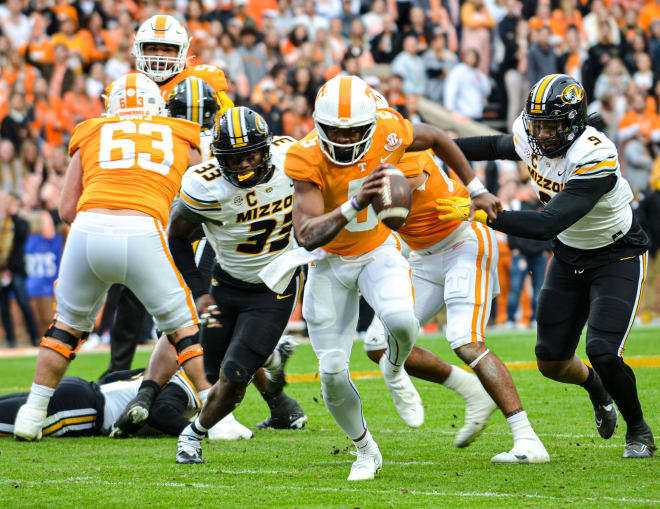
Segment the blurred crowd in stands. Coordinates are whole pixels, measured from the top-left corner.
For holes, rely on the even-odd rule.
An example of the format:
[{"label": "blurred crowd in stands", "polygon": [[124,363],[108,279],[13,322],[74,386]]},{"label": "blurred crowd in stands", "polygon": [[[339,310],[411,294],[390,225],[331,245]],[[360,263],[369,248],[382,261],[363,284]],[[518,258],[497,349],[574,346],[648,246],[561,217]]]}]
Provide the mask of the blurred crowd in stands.
[{"label": "blurred crowd in stands", "polygon": [[[132,46],[134,34],[141,21],[160,12],[180,18],[191,36],[190,64],[212,64],[223,69],[230,83],[228,92],[237,104],[249,105],[264,115],[273,132],[300,138],[313,128],[311,113],[316,92],[323,82],[340,73],[357,74],[385,94],[390,104],[414,123],[424,120],[417,100],[423,96],[448,108],[454,120],[473,119],[507,132],[523,107],[530,86],[547,73],[560,72],[572,75],[585,85],[591,111],[601,112],[608,134],[619,145],[621,166],[636,194],[636,207],[652,237],[654,255],[659,242],[660,202],[660,0],[316,0],[5,0],[0,6],[0,203],[19,199],[18,207],[0,206],[1,222],[18,215],[27,219],[31,232],[50,240],[64,228],[57,215],[58,190],[68,163],[67,142],[74,126],[82,120],[100,115],[103,110],[102,92],[110,82],[133,68]],[[500,244],[502,292],[494,319],[498,324],[533,321],[533,306],[550,246],[502,236]],[[534,195],[517,163],[499,162],[476,169],[509,207],[537,207]],[[0,265],[2,288],[11,280],[4,230],[0,235]],[[42,303],[30,291],[39,332],[50,319],[49,304]],[[660,299],[654,285],[647,292],[646,312],[660,314]],[[370,72],[376,64],[389,64],[389,72]],[[538,274],[524,285],[528,271]],[[522,316],[517,304],[522,294]],[[0,289],[0,307],[6,303]],[[28,276],[34,262],[28,261]]]}]

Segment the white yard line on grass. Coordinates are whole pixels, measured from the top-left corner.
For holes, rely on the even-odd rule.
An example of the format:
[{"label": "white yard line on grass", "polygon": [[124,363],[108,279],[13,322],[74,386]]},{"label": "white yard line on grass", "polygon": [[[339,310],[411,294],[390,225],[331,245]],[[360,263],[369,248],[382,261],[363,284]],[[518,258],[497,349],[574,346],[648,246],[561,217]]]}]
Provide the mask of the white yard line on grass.
[{"label": "white yard line on grass", "polygon": [[[497,498],[541,499],[545,500],[568,501],[574,498],[569,495],[563,497],[530,493],[516,493],[480,492],[451,492],[407,490],[402,492],[402,488],[381,489],[334,487],[320,487],[276,486],[260,485],[259,490],[276,491],[280,492],[285,490],[309,492],[310,491],[340,493],[350,493],[386,495],[412,495],[430,497]],[[39,481],[8,479],[4,480],[4,484],[38,486],[46,484],[65,484],[69,486],[73,484],[145,487],[143,486],[162,487],[209,489],[223,489],[234,490],[236,486],[228,486],[209,483],[159,482],[110,481],[85,477],[73,477],[65,479],[51,479]],[[582,501],[594,502],[605,501],[619,503],[652,504],[660,504],[660,499],[620,497],[581,497]],[[236,473],[271,473],[274,471],[244,470]],[[228,470],[222,473],[230,473]]]}]

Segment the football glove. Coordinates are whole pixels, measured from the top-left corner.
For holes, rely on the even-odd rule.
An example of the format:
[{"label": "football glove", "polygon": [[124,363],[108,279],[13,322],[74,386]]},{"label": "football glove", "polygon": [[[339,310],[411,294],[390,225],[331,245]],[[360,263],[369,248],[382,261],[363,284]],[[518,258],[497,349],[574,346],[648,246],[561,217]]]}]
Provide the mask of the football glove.
[{"label": "football glove", "polygon": [[[468,221],[469,211],[471,201],[469,198],[455,197],[448,198],[439,198],[435,200],[437,204],[436,209],[439,213],[438,219],[444,221],[455,220]],[[482,210],[476,210],[473,219],[487,225],[487,213]]]}]

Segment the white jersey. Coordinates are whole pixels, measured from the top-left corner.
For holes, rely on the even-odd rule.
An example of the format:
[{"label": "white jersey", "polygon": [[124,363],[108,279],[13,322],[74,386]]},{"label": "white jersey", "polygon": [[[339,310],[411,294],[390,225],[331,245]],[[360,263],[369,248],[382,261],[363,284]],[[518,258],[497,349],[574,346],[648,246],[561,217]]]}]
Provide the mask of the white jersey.
[{"label": "white jersey", "polygon": [[200,141],[199,148],[201,156],[202,161],[206,161],[213,158],[211,151],[210,146],[213,140],[213,129],[207,129],[200,132]]},{"label": "white jersey", "polygon": [[601,197],[592,210],[574,224],[559,234],[558,238],[563,244],[576,249],[589,250],[607,246],[625,235],[630,229],[632,222],[632,210],[630,206],[633,196],[630,186],[621,174],[616,147],[603,133],[589,126],[585,130],[570,147],[563,157],[549,158],[533,153],[528,141],[521,114],[515,121],[512,128],[516,152],[527,165],[533,185],[541,202],[546,203],[564,188],[569,181],[606,177],[610,175],[616,175],[617,181],[613,189]]},{"label": "white jersey", "polygon": [[205,218],[203,229],[216,254],[216,258],[222,270],[238,280],[254,284],[263,284],[257,273],[277,256],[292,248],[292,220],[293,182],[284,172],[284,160],[287,150],[297,140],[284,136],[276,136],[271,144],[271,163],[274,167],[273,175],[268,181],[250,188],[240,188],[233,185],[226,179],[222,177],[216,159],[210,160],[188,169],[183,177],[180,192],[181,204]]},{"label": "white jersey", "polygon": [[[105,435],[109,434],[111,426],[121,414],[128,403],[136,396],[143,379],[142,374],[129,380],[122,380],[106,384],[100,386],[101,391],[105,397],[104,412],[104,421],[100,432]],[[182,370],[178,370],[168,382],[173,383],[182,388],[188,397],[188,403],[184,413],[184,417],[191,420],[201,409],[202,403],[193,385]]]}]

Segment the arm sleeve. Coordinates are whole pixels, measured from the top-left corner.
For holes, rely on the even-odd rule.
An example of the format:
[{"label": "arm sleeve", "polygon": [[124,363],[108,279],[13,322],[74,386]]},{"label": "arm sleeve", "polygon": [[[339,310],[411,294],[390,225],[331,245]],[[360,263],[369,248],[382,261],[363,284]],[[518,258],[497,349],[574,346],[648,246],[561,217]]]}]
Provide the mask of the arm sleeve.
[{"label": "arm sleeve", "polygon": [[488,225],[494,229],[515,236],[540,240],[550,240],[582,218],[592,209],[602,196],[611,190],[617,182],[617,178],[614,174],[604,178],[595,179],[573,180],[569,181],[564,189],[549,201],[542,211],[505,211],[500,213],[495,221],[488,220]]},{"label": "arm sleeve", "polygon": [[484,136],[458,138],[454,140],[469,161],[476,161],[503,159],[516,161],[521,160],[515,149],[514,138],[513,134],[508,134],[504,135]]},{"label": "arm sleeve", "polygon": [[180,387],[172,383],[168,383],[156,396],[149,410],[149,416],[147,422],[150,426],[164,433],[178,437],[185,427],[190,423],[183,415],[188,403],[188,397]]}]

